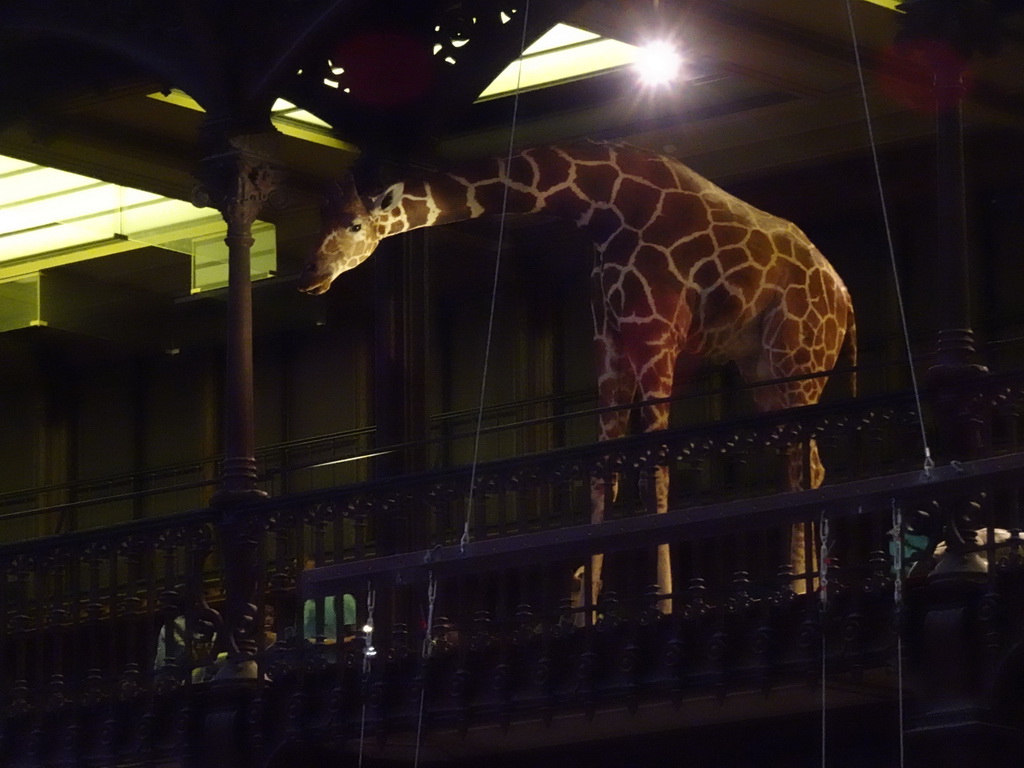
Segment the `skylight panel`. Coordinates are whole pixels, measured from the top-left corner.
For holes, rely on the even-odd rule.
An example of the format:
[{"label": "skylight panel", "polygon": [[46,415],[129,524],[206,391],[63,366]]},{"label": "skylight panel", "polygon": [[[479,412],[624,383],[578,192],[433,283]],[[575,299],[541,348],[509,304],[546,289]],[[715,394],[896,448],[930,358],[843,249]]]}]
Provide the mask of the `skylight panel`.
[{"label": "skylight panel", "polygon": [[524,55],[529,56],[583,43],[601,39],[599,35],[565,24],[557,24],[524,51]]},{"label": "skylight panel", "polygon": [[526,49],[522,58],[511,63],[479,96],[477,100],[485,100],[510,94],[518,90],[528,90],[584,78],[633,64],[637,59],[640,50],[635,46],[588,32],[565,24],[557,24]]}]

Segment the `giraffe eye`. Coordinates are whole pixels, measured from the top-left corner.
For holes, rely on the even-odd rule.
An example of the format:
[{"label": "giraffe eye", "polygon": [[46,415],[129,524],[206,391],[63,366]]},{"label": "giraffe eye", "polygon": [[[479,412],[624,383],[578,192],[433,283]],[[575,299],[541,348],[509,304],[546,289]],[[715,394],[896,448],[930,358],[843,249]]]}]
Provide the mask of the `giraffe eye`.
[{"label": "giraffe eye", "polygon": [[357,224],[354,224],[349,227],[349,231],[355,233],[359,232],[361,229],[361,224],[355,223]]}]

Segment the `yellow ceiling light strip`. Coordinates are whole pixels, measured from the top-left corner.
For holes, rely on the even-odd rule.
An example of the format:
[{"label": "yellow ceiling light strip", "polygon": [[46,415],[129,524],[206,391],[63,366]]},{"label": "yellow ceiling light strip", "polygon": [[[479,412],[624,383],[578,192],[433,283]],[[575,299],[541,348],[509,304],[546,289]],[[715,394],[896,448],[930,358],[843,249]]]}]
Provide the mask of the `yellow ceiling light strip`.
[{"label": "yellow ceiling light strip", "polygon": [[211,208],[198,208],[190,203],[127,187],[106,183],[92,178],[7,157],[0,156],[0,282],[43,270],[152,245],[196,257],[196,242],[209,240],[224,238],[225,226],[220,214]]}]

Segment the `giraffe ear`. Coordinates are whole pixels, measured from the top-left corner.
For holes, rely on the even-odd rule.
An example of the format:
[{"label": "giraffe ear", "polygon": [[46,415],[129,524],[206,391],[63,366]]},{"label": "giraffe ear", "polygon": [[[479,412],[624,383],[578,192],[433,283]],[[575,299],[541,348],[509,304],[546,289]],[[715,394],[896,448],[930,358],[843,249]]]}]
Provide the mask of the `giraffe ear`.
[{"label": "giraffe ear", "polygon": [[343,177],[336,180],[325,188],[324,202],[325,208],[330,209],[339,208],[343,206],[353,199],[358,199],[358,195],[354,181],[350,174],[347,174]]},{"label": "giraffe ear", "polygon": [[370,212],[385,212],[390,210],[398,205],[402,197],[404,185],[401,181],[392,185],[375,197],[371,199],[367,207]]}]

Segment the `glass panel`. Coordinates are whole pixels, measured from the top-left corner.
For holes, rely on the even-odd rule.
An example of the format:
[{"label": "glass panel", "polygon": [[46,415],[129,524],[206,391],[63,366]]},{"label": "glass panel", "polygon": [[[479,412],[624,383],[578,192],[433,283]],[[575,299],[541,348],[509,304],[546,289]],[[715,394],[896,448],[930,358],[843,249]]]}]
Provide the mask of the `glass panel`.
[{"label": "glass panel", "polygon": [[[228,250],[222,235],[194,239],[192,243],[193,266],[192,271],[192,286],[191,290],[192,294],[224,287],[228,284]],[[254,242],[251,251],[250,274],[253,280],[261,279],[271,276],[276,269],[276,229],[271,223],[257,222],[253,227]]]},{"label": "glass panel", "polygon": [[0,332],[12,330],[40,324],[40,279],[39,273],[0,283]]}]

